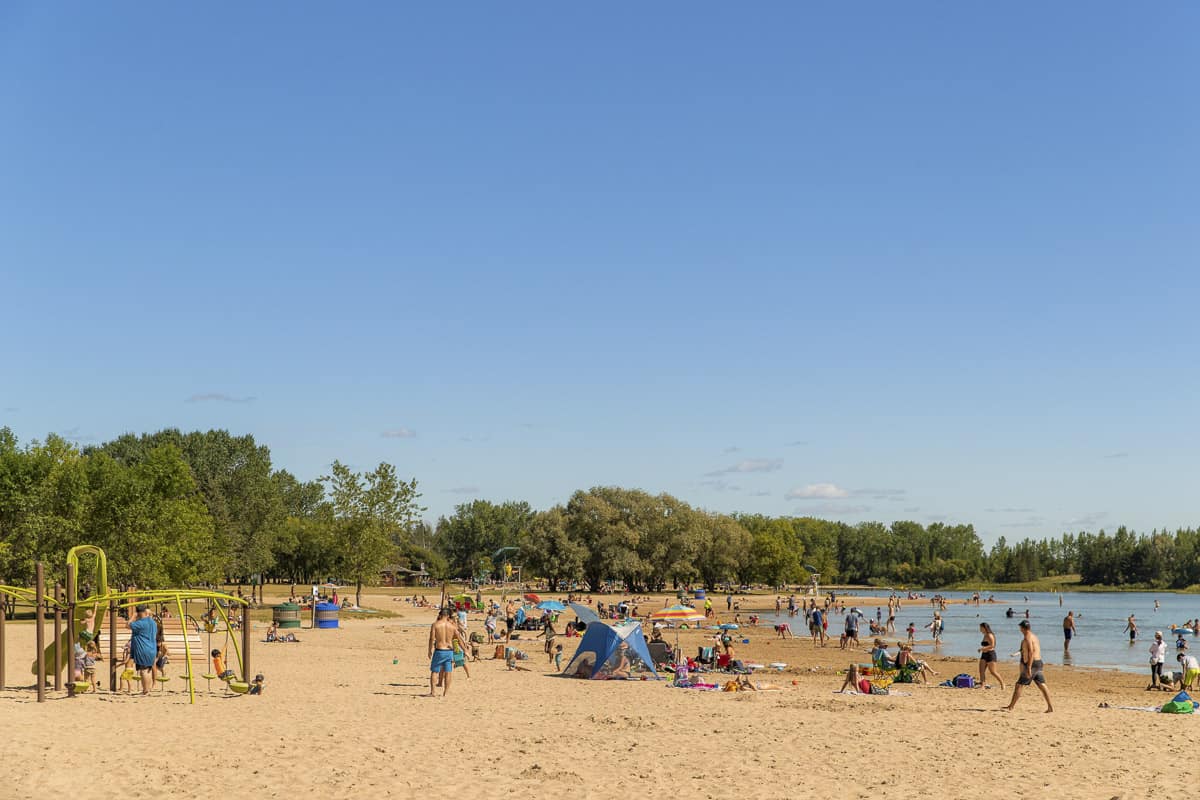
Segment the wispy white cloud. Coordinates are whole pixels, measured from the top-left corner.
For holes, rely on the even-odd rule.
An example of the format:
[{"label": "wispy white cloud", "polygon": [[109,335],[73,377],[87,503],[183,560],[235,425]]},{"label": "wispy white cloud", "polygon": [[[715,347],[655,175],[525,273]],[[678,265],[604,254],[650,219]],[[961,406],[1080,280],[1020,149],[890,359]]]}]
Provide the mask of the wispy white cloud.
[{"label": "wispy white cloud", "polygon": [[722,452],[724,454],[731,454],[736,453],[741,451],[741,448],[737,446],[730,446],[723,449]]},{"label": "wispy white cloud", "polygon": [[899,501],[903,499],[906,493],[903,489],[885,489],[865,488],[853,490],[851,494],[856,497],[861,497],[876,500],[882,500]]},{"label": "wispy white cloud", "polygon": [[802,499],[834,499],[851,497],[851,492],[832,483],[816,483],[792,489],[786,493],[785,498],[789,500]]},{"label": "wispy white cloud", "polygon": [[907,507],[903,509],[903,513],[915,513],[919,512],[922,508],[915,506],[911,507]]},{"label": "wispy white cloud", "polygon": [[186,402],[192,403],[207,402],[219,402],[240,404],[247,403],[251,403],[257,399],[253,396],[245,396],[239,397],[221,393],[209,392],[211,393],[198,393],[189,397]]},{"label": "wispy white cloud", "polygon": [[14,413],[19,411],[20,409],[16,407],[6,407],[2,410],[6,413]]},{"label": "wispy white cloud", "polygon": [[490,436],[486,435],[465,435],[460,437],[460,441],[467,443],[478,443],[487,442],[490,440]]},{"label": "wispy white cloud", "polygon": [[823,503],[814,505],[807,505],[796,508],[795,514],[803,516],[810,516],[820,514],[835,516],[843,516],[867,513],[872,510],[872,506],[862,505],[831,503]]},{"label": "wispy white cloud", "polygon": [[479,493],[480,488],[476,486],[460,486],[458,487],[453,487],[445,490],[447,493],[463,495],[475,495]]},{"label": "wispy white cloud", "polygon": [[699,485],[703,486],[717,492],[736,491],[740,491],[741,487],[730,483],[722,479],[712,479],[699,481]]},{"label": "wispy white cloud", "polygon": [[1002,523],[998,526],[1004,528],[1037,528],[1046,526],[1046,520],[1040,516],[1029,516],[1024,519]]},{"label": "wispy white cloud", "polygon": [[747,496],[758,497],[767,497],[772,496],[773,492],[766,490],[756,490],[747,492]]},{"label": "wispy white cloud", "polygon": [[1106,459],[1120,459],[1127,458],[1130,454],[1127,452],[1121,451],[1107,454],[1103,457]]},{"label": "wispy white cloud", "polygon": [[402,427],[384,431],[380,434],[381,438],[400,438],[404,439],[413,438],[416,436],[416,432],[406,427]]},{"label": "wispy white cloud", "polygon": [[705,477],[716,477],[729,474],[742,474],[772,472],[780,470],[783,465],[783,459],[747,459],[726,468],[707,473]]},{"label": "wispy white cloud", "polygon": [[1099,524],[1108,517],[1108,512],[1100,511],[1095,512],[1087,512],[1070,519],[1065,520],[1063,524],[1068,526],[1089,527]]},{"label": "wispy white cloud", "polygon": [[1034,508],[1024,507],[994,507],[992,508],[985,508],[984,511],[988,513],[1007,513],[1030,514],[1034,512]]},{"label": "wispy white cloud", "polygon": [[94,441],[98,438],[93,435],[80,433],[81,428],[77,426],[59,433],[59,435],[63,438],[73,442],[90,442]]},{"label": "wispy white cloud", "polygon": [[797,440],[788,442],[783,446],[790,447],[799,447],[808,445],[811,442],[808,440]]}]

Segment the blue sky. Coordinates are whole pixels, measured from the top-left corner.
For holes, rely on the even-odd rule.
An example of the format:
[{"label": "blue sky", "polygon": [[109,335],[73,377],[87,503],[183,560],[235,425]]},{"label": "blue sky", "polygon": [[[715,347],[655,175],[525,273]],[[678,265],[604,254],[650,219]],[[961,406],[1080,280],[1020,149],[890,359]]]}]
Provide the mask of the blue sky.
[{"label": "blue sky", "polygon": [[1084,529],[1198,524],[1196,324],[1200,115],[1196,99],[1198,9],[1187,4],[1068,3],[1022,7],[977,3],[819,7],[795,3],[668,3],[565,7],[561,4],[148,5],[14,2],[0,7],[0,288],[4,301],[0,418],[26,440],[58,431],[83,443],[169,426],[249,432],[270,446],[277,465],[312,479],[335,458],[365,469],[384,459],[419,480],[431,518],[472,497],[562,503],[574,489],[610,483],[668,492],[710,509],[861,519],[975,522],[986,542]]}]

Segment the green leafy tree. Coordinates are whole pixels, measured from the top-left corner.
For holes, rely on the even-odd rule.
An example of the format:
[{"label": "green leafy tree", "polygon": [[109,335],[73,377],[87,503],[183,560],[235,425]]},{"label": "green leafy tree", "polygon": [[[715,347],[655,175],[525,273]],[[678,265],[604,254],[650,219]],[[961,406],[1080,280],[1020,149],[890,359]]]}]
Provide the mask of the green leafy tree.
[{"label": "green leafy tree", "polygon": [[330,475],[321,479],[329,486],[336,532],[340,567],[344,576],[354,581],[356,592],[356,605],[361,605],[361,592],[364,582],[376,580],[384,567],[396,557],[395,531],[412,524],[424,508],[416,504],[420,496],[415,478],[407,482],[397,479],[395,467],[383,462],[371,473],[357,474],[338,461],[333,461]]},{"label": "green leafy tree", "polygon": [[749,572],[752,565],[751,550],[752,536],[736,519],[727,515],[700,513],[698,517],[702,532],[696,563],[701,578],[707,588],[713,589],[735,577],[744,577],[748,582],[751,577]]},{"label": "green leafy tree", "polygon": [[536,514],[528,531],[522,540],[522,551],[526,556],[526,567],[536,575],[547,578],[551,591],[558,591],[560,586],[581,578],[587,553],[584,547],[567,534],[565,510],[559,505]]},{"label": "green leafy tree", "polygon": [[149,451],[164,444],[176,445],[190,467],[214,523],[219,567],[228,577],[243,578],[269,571],[273,563],[276,539],[286,518],[281,497],[273,480],[269,448],[257,445],[252,436],[234,436],[223,430],[182,434],[178,429],[167,429],[156,433],[139,436],[128,434],[91,450],[105,452],[124,465],[134,465],[144,459]]},{"label": "green leafy tree", "polygon": [[527,502],[514,501],[498,504],[485,500],[476,500],[456,506],[453,515],[438,521],[435,537],[437,548],[448,560],[451,574],[461,576],[474,576],[478,574],[484,559],[493,559],[496,552],[505,547],[519,547],[522,535],[528,531],[534,519],[534,511]]}]

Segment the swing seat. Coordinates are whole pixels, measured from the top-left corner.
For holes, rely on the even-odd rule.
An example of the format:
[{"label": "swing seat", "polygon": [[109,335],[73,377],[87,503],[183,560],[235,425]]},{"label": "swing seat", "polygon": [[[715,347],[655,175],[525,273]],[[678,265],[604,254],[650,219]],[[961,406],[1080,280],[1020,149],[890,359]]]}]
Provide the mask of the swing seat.
[{"label": "swing seat", "polygon": [[248,683],[241,681],[231,680],[227,683],[227,687],[235,694],[247,694],[251,686]]},{"label": "swing seat", "polygon": [[206,680],[207,693],[211,694],[211,681],[217,678],[217,676],[213,674],[203,674],[199,676]]},{"label": "swing seat", "polygon": [[81,694],[86,692],[91,691],[92,687],[90,683],[85,681],[74,681],[72,684],[73,691],[77,694]]}]

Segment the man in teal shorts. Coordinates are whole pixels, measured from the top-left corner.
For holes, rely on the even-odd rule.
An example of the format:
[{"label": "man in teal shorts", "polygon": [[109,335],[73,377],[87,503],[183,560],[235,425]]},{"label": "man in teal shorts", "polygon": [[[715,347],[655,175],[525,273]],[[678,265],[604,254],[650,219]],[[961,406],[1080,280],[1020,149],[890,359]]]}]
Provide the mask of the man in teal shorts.
[{"label": "man in teal shorts", "polygon": [[428,645],[429,656],[431,660],[430,671],[430,697],[435,696],[435,683],[443,687],[443,697],[448,691],[454,669],[453,653],[456,640],[464,653],[468,651],[468,646],[461,638],[458,627],[452,619],[448,608],[444,608],[439,611],[438,618],[431,627]]}]

